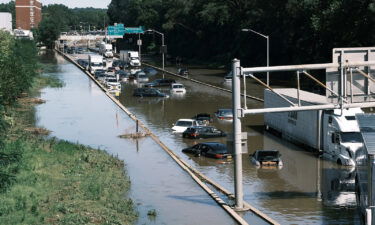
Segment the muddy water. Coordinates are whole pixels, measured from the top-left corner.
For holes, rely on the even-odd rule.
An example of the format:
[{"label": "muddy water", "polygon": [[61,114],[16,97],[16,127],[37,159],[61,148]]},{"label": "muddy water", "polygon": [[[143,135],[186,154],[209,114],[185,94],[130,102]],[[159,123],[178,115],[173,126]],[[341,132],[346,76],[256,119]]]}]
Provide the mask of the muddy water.
[{"label": "muddy water", "polygon": [[[234,224],[223,211],[172,162],[152,140],[144,139],[137,142],[115,138],[119,134],[134,130],[135,126],[86,76],[72,65],[59,58],[56,74],[65,81],[66,85],[63,89],[45,89],[42,96],[48,103],[38,108],[39,124],[53,131],[54,136],[95,146],[99,146],[125,160],[132,182],[131,196],[138,205],[141,215],[139,224]],[[330,162],[320,160],[316,156],[273,135],[263,132],[263,116],[251,116],[242,121],[243,129],[248,132],[249,155],[257,149],[276,149],[281,152],[284,166],[281,170],[263,169],[256,169],[250,162],[248,154],[243,154],[244,195],[245,200],[282,224],[359,224],[360,220],[355,206],[354,181],[354,172],[349,169],[341,168]],[[154,131],[167,146],[197,169],[233,192],[233,162],[194,157],[182,153],[181,149],[202,141],[186,140],[179,135],[172,134],[170,127],[179,118],[190,118],[198,113],[205,112],[213,114],[218,108],[227,108],[231,106],[231,95],[226,93],[182,80],[181,82],[187,87],[187,94],[180,96],[172,96],[168,99],[156,98],[132,98],[132,90],[140,84],[129,83],[124,85],[120,101],[142,120]],[[231,84],[222,84],[223,71],[197,70],[192,70],[192,77],[229,88]],[[248,81],[248,93],[261,97],[263,89]],[[220,122],[215,120],[213,125],[227,132],[231,132],[231,123]],[[242,215],[252,224],[265,224],[249,212]],[[147,218],[147,211],[154,208],[158,210],[158,216],[154,218]],[[263,107],[259,102],[249,101],[249,107]],[[226,138],[209,139],[226,143]],[[161,77],[157,75],[152,79]]]},{"label": "muddy water", "polygon": [[[355,173],[353,169],[340,167],[333,163],[319,159],[314,154],[281,139],[264,131],[263,124],[263,116],[259,115],[245,118],[242,122],[243,128],[248,134],[248,154],[243,154],[244,199],[282,224],[361,224],[357,210],[354,188]],[[192,157],[181,152],[183,148],[205,140],[187,140],[178,135],[172,133],[170,128],[175,121],[181,118],[190,118],[196,114],[203,112],[213,114],[217,109],[231,107],[231,95],[184,80],[175,79],[185,85],[188,92],[182,96],[171,95],[169,99],[157,98],[138,98],[132,97],[132,90],[140,84],[127,83],[120,98],[121,102],[143,120],[161,139],[165,143],[178,154],[199,170],[228,189],[233,191],[233,163],[203,158]],[[284,166],[281,170],[257,169],[250,163],[249,154],[258,149],[276,149],[281,152]],[[190,70],[192,78],[208,82],[215,85],[231,88],[230,84],[222,82],[226,72],[196,69]],[[249,80],[247,84],[249,94],[259,97],[263,96],[263,89]],[[212,125],[231,133],[232,123],[225,123],[215,120]],[[262,107],[262,102],[248,101],[248,108],[257,108]],[[210,139],[210,140],[226,143],[226,138]],[[251,222],[251,214],[244,214],[245,218]],[[168,89],[161,89],[168,94]],[[160,78],[160,74],[153,79]]]},{"label": "muddy water", "polygon": [[[66,61],[62,57],[49,54],[44,56],[42,62],[50,64],[53,69],[49,72],[63,80],[65,85],[62,89],[48,88],[42,90],[41,97],[48,102],[37,107],[38,125],[45,127],[53,132],[53,136],[103,149],[125,161],[128,174],[131,180],[131,191],[128,196],[133,199],[141,217],[136,224],[235,224],[235,222],[183,171],[170,158],[152,139],[147,138],[136,141],[121,139],[116,136],[128,132],[133,132],[135,128],[134,122],[127,117],[91,80],[76,67]],[[147,216],[148,211],[156,209],[156,216]]]}]

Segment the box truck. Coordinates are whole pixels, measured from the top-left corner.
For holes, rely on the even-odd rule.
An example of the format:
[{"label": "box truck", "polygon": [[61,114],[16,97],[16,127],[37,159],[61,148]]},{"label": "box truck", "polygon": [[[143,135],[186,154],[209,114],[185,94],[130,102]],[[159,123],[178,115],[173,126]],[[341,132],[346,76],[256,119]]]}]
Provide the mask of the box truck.
[{"label": "box truck", "polygon": [[89,54],[88,59],[89,64],[88,62],[87,70],[92,74],[94,74],[97,69],[103,69],[103,57],[99,55],[90,55]]},{"label": "box truck", "polygon": [[110,58],[112,58],[113,57],[112,44],[108,44],[104,42],[101,42],[99,45],[99,53],[105,57]]},{"label": "box truck", "polygon": [[[343,165],[349,165],[354,166],[356,155],[363,146],[363,142],[355,115],[364,113],[360,108],[352,108],[348,109],[323,110],[274,113],[265,113],[264,118],[266,129],[271,129],[280,133],[282,137],[295,143],[300,144],[323,152],[323,157]],[[279,96],[266,88],[264,92],[264,108],[285,107],[290,107],[290,104]],[[325,104],[329,104],[325,96],[320,95],[304,91],[300,91],[300,101],[302,106]],[[272,89],[277,93],[283,96],[292,102],[298,105],[297,89],[289,88],[283,89]]]},{"label": "box truck", "polygon": [[137,67],[141,66],[141,62],[140,61],[138,52],[136,51],[135,51],[124,50],[120,51],[120,60],[124,61],[127,64],[132,67]]}]

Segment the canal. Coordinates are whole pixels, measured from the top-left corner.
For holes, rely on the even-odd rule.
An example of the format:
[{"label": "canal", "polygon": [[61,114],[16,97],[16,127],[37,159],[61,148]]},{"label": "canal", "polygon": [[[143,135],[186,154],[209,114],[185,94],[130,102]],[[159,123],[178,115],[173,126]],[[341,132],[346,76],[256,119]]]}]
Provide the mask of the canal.
[{"label": "canal", "polygon": [[[135,125],[84,73],[61,57],[54,54],[46,54],[43,59],[43,63],[52,64],[55,69],[51,73],[63,80],[66,85],[62,89],[45,88],[40,95],[48,103],[37,107],[38,124],[53,131],[53,136],[103,149],[125,160],[126,165],[132,184],[131,198],[133,198],[140,212],[139,224],[234,224],[231,218],[206,195],[151,139],[147,138],[136,141],[117,138],[119,134],[135,131]],[[263,116],[245,117],[242,123],[244,129],[248,134],[248,154],[243,154],[243,168],[245,200],[277,221],[282,224],[360,224],[356,203],[354,188],[354,171],[320,159],[313,154],[264,131],[263,124]],[[171,132],[172,124],[181,118],[190,118],[201,112],[213,114],[218,108],[231,108],[231,94],[220,91],[187,81],[181,80],[188,90],[184,96],[172,96],[168,98],[137,98],[132,96],[133,91],[139,84],[129,83],[123,85],[123,91],[119,99],[126,107],[140,119],[171,149],[194,167],[229,190],[233,191],[233,162],[196,157],[182,153],[181,149],[206,140],[187,140]],[[281,152],[284,165],[281,170],[265,169],[257,169],[250,161],[249,154],[258,149],[275,149]],[[220,71],[194,69],[193,78],[230,88],[229,84],[222,84],[223,76]],[[251,95],[262,96],[263,89],[248,81],[248,89]],[[232,124],[214,120],[213,125],[227,132],[231,131]],[[244,213],[244,217],[250,224],[265,224],[250,213]],[[153,218],[147,217],[147,211],[155,208],[159,214]],[[262,107],[262,103],[249,100],[248,107]],[[209,139],[226,143],[226,138]],[[160,73],[153,78],[161,78]]]}]

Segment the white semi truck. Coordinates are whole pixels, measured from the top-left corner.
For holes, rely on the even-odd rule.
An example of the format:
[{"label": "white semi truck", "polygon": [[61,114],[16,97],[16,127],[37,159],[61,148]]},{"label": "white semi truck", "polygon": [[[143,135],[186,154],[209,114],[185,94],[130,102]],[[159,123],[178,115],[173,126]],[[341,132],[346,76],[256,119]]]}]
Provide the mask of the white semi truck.
[{"label": "white semi truck", "polygon": [[[363,142],[355,115],[365,113],[359,108],[353,108],[349,109],[344,109],[290,112],[274,113],[267,113],[263,116],[266,127],[276,131],[282,135],[282,137],[296,143],[315,149],[322,150],[323,157],[343,165],[350,165],[354,167],[356,155],[363,146]],[[289,103],[276,94],[267,89],[264,93],[264,108],[283,107],[290,107]],[[325,96],[320,95],[304,91],[300,91],[300,100],[302,106],[328,104],[328,102]],[[285,97],[292,102],[298,104],[297,89],[289,88],[284,89],[272,89],[277,93]]]},{"label": "white semi truck", "polygon": [[88,66],[87,70],[92,74],[98,69],[102,69],[104,68],[103,63],[103,57],[99,55],[89,55],[88,58],[89,63]]},{"label": "white semi truck", "polygon": [[108,44],[104,42],[101,42],[99,45],[99,53],[105,57],[110,58],[114,57],[113,56],[112,44]]},{"label": "white semi truck", "polygon": [[127,64],[132,67],[140,67],[141,65],[140,58],[139,60],[139,55],[137,51],[121,50],[120,53],[120,60],[124,61]]}]

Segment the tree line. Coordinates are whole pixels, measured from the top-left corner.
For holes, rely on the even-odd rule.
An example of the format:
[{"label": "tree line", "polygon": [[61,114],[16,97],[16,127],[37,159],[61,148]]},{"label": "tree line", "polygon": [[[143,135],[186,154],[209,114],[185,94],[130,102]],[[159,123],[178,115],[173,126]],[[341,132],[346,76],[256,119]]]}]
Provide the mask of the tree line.
[{"label": "tree line", "polygon": [[55,41],[59,36],[61,32],[76,31],[100,30],[104,30],[109,20],[107,16],[106,9],[86,8],[75,8],[71,9],[64,5],[58,4],[53,4],[51,5],[43,6],[42,11],[42,20],[37,29],[35,30],[39,41],[48,47],[52,47]]},{"label": "tree line", "polygon": [[166,41],[168,45],[169,54],[208,61],[226,63],[235,57],[241,59],[242,64],[249,66],[258,66],[266,64],[266,39],[253,33],[240,31],[244,28],[249,28],[269,36],[270,40],[270,65],[329,62],[331,60],[331,50],[336,47],[357,47],[374,45],[375,26],[375,0],[235,0],[207,0],[203,1],[197,0],[112,0],[108,9],[108,14],[111,23],[121,22],[128,26],[136,26],[140,25],[158,30],[166,34]]},{"label": "tree line", "polygon": [[[67,6],[60,4],[52,4],[48,5],[44,5],[42,8],[42,20],[37,28],[32,30],[37,41],[42,43],[48,47],[52,47],[55,41],[59,36],[61,32],[76,31],[101,30],[103,30],[108,24],[109,20],[106,9],[100,9],[88,7],[89,8],[68,8]],[[0,12],[8,12],[12,13],[13,23],[13,28],[15,28],[15,4],[13,0],[8,3],[4,3],[0,4]]]},{"label": "tree line", "polygon": [[[7,120],[7,106],[14,104],[18,97],[20,97],[22,93],[29,89],[32,84],[34,78],[38,73],[37,52],[36,47],[34,42],[29,40],[15,40],[13,36],[7,32],[0,30],[0,107],[0,148],[1,150],[2,142],[6,135],[6,130],[9,124]],[[1,154],[0,156],[0,165],[1,163]]]}]

